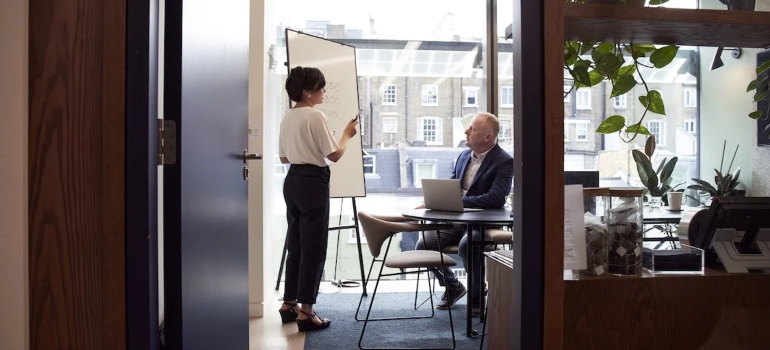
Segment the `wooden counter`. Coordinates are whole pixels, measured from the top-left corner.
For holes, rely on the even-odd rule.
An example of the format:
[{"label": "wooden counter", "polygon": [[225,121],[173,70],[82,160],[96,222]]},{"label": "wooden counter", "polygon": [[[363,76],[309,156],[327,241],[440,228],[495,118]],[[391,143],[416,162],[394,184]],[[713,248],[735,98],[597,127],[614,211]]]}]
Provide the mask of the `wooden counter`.
[{"label": "wooden counter", "polygon": [[709,268],[703,275],[655,275],[647,273],[642,277],[603,276],[577,279],[565,276],[564,287],[564,349],[770,349],[770,274],[729,274]]}]

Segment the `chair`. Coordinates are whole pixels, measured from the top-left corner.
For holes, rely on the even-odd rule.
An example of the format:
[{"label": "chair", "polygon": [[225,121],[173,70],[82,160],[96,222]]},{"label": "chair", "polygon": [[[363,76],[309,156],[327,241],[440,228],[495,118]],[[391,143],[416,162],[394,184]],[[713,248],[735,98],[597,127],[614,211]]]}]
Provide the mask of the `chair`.
[{"label": "chair", "polygon": [[[420,231],[446,229],[450,226],[445,224],[422,224],[411,222],[406,218],[401,221],[389,221],[383,220],[374,215],[363,212],[358,212],[358,217],[366,238],[368,247],[373,257],[367,278],[369,281],[375,262],[382,262],[371,297],[359,340],[359,349],[368,349],[363,347],[363,340],[369,321],[378,321],[408,319],[432,318],[435,313],[431,297],[431,315],[420,316],[371,318],[371,313],[381,278],[388,276],[395,276],[420,273],[422,268],[439,268],[456,265],[456,261],[447,255],[436,251],[422,250],[409,251],[389,254],[389,249],[393,238],[397,233],[409,231]],[[456,345],[451,309],[448,314],[452,339],[452,347],[442,349],[454,349]],[[385,267],[399,269],[399,272],[391,273],[382,273]],[[356,313],[356,320],[364,297],[362,293]],[[383,245],[385,245],[384,255],[382,251]],[[411,272],[407,269],[418,269]]]}]

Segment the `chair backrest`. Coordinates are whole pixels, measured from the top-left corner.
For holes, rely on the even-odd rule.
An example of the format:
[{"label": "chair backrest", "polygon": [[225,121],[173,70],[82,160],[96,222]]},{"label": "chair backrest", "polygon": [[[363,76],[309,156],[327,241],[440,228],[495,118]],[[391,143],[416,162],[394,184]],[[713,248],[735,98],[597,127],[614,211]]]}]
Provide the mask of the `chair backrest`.
[{"label": "chair backrest", "polygon": [[358,212],[358,218],[364,232],[370,252],[375,257],[379,257],[383,243],[396,232],[392,232],[389,228],[389,222],[381,220],[365,212]]}]

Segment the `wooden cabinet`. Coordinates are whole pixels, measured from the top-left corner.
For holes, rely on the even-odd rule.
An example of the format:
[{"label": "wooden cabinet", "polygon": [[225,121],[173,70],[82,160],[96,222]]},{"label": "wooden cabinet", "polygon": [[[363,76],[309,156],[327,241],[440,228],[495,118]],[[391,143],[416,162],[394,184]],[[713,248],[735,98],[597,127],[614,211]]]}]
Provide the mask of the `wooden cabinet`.
[{"label": "wooden cabinet", "polygon": [[[516,226],[532,229],[526,221],[544,219],[539,224],[545,244],[522,237],[527,231],[515,231],[516,254],[522,254],[526,268],[514,266],[517,275],[515,283],[520,283],[524,292],[533,284],[525,277],[527,268],[542,271],[543,347],[547,349],[604,348],[641,348],[636,346],[626,347],[621,344],[637,344],[652,348],[669,348],[668,344],[682,344],[682,348],[697,348],[697,341],[714,340],[703,344],[742,344],[752,349],[755,343],[746,341],[745,337],[768,339],[770,314],[767,293],[770,289],[770,275],[715,275],[659,278],[610,278],[594,280],[565,280],[563,274],[563,234],[560,223],[564,220],[561,205],[552,205],[563,201],[563,69],[563,40],[630,41],[641,43],[760,48],[770,45],[770,12],[650,8],[631,8],[616,5],[584,4],[565,4],[563,0],[543,0],[539,8],[525,0],[514,0],[516,8],[520,9],[520,17],[514,17],[514,72],[519,93],[515,114],[524,120],[515,119],[516,128],[531,127],[518,133],[515,147],[517,162],[534,152],[542,159],[542,170],[517,166],[517,177],[522,177],[520,185],[547,198],[548,202],[537,203],[538,209],[521,209]],[[542,262],[526,258],[534,248],[543,251]],[[635,322],[636,327],[618,325],[615,317],[624,317]],[[612,297],[629,305],[624,309],[612,309]],[[523,300],[514,307],[525,308]],[[528,118],[539,118],[543,122],[533,122]],[[682,333],[678,331],[693,327],[692,331]],[[611,340],[627,339],[619,344]]]}]

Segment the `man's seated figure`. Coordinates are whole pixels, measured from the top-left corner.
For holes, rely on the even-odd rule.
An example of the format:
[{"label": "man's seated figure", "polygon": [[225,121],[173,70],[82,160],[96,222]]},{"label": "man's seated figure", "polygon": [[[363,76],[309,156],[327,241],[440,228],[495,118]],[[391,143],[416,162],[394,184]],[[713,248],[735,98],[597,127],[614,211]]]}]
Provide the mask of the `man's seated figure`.
[{"label": "man's seated figure", "polygon": [[[513,175],[513,157],[497,145],[497,138],[500,128],[498,118],[492,114],[480,112],[474,117],[465,132],[467,149],[462,152],[457,159],[452,175],[452,179],[460,179],[463,192],[463,206],[467,208],[500,209],[505,205],[505,197],[511,192]],[[459,245],[459,253],[466,270],[473,279],[475,286],[469,301],[475,306],[479,304],[479,297],[484,295],[480,277],[482,246],[474,247],[473,271],[467,271],[468,266],[466,225],[457,224],[450,230],[424,232],[424,239],[421,234],[415,249],[438,250],[437,234],[441,234],[441,243],[443,247]],[[466,294],[466,288],[448,267],[443,270],[433,270],[440,284],[445,287],[445,292],[436,305],[436,309],[445,310],[451,307]],[[473,240],[480,241],[484,238],[481,228],[473,228]],[[417,208],[425,208],[423,203]]]}]

